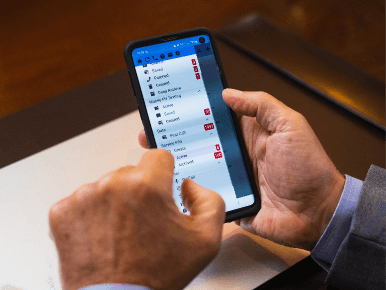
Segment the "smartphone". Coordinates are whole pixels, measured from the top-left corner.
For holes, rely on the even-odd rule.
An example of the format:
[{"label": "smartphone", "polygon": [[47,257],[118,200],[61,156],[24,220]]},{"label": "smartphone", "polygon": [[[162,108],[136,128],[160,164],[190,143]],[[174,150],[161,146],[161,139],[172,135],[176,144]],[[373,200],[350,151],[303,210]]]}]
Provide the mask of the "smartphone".
[{"label": "smartphone", "polygon": [[181,193],[181,184],[185,178],[191,178],[199,184],[220,194],[225,201],[227,222],[256,214],[262,206],[236,114],[223,102],[222,93],[227,84],[213,35],[204,27],[190,30],[133,41],[125,47],[124,54],[141,118],[150,148],[164,148],[174,155],[175,167],[173,193],[177,205],[182,213],[189,214],[182,204]]}]

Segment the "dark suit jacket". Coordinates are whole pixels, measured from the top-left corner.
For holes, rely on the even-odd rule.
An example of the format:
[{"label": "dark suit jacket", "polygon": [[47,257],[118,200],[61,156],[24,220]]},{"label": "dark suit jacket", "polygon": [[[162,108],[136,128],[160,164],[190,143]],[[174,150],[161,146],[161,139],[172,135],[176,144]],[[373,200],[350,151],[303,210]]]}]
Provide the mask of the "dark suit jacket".
[{"label": "dark suit jacket", "polygon": [[348,234],[340,247],[325,282],[341,289],[348,289],[353,290],[357,289],[382,290],[386,289],[385,271],[386,249],[386,186],[386,170],[372,165],[365,179],[353,218],[350,230]]}]

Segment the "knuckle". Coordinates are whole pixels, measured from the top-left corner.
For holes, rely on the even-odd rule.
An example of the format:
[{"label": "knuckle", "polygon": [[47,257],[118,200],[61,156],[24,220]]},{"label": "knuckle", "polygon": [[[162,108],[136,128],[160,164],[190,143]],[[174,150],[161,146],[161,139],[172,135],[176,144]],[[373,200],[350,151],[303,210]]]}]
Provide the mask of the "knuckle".
[{"label": "knuckle", "polygon": [[128,177],[127,174],[124,178],[118,175],[114,185],[114,189],[117,193],[120,192],[126,195],[130,195],[131,199],[135,198],[139,198],[151,190],[152,184],[151,180],[149,180],[150,176],[143,171],[137,170],[132,172]]},{"label": "knuckle", "polygon": [[294,111],[293,116],[293,121],[299,129],[303,130],[310,125],[305,117],[305,116],[298,112]]},{"label": "knuckle", "polygon": [[134,174],[133,170],[135,166],[127,166],[119,169],[115,171],[108,173],[100,178],[95,184],[95,190],[97,194],[102,195],[116,193],[124,191],[132,185],[131,182],[132,177]]},{"label": "knuckle", "polygon": [[70,207],[75,208],[81,204],[84,203],[89,202],[94,196],[96,191],[95,188],[96,188],[95,184],[91,183],[93,184],[87,184],[83,185],[74,192],[72,196],[71,205],[68,206],[72,206]]},{"label": "knuckle", "polygon": [[169,168],[171,164],[174,164],[174,158],[173,156],[168,150],[164,149],[157,149],[157,154],[158,154],[157,158],[159,158],[159,162],[162,164],[162,168]]},{"label": "knuckle", "polygon": [[159,149],[159,151],[161,155],[162,156],[166,158],[172,159],[174,160],[173,156],[168,150],[164,149]]},{"label": "knuckle", "polygon": [[131,168],[129,172],[126,168],[122,168],[122,169],[115,171],[104,176],[95,184],[94,193],[97,197],[97,198],[102,200],[109,199],[115,199],[120,201],[123,206],[139,204],[146,194],[154,186],[150,179],[152,179],[144,171],[140,170],[134,170]]},{"label": "knuckle", "polygon": [[171,155],[171,154],[168,150],[160,148],[156,148],[149,151],[150,152],[154,153],[152,154],[157,154],[161,156]]},{"label": "knuckle", "polygon": [[300,113],[296,111],[294,111],[294,119],[295,119],[301,122],[307,122],[307,121],[303,114]]},{"label": "knuckle", "polygon": [[58,238],[62,237],[74,229],[74,225],[79,221],[79,218],[83,218],[96,203],[99,202],[97,194],[97,187],[95,183],[82,185],[74,192],[69,196],[59,201],[52,206],[49,211],[49,223],[50,231],[54,238]]},{"label": "knuckle", "polygon": [[59,219],[63,213],[63,205],[62,207],[63,201],[59,201],[52,206],[49,211],[49,220],[51,227],[56,225]]},{"label": "knuckle", "polygon": [[85,184],[79,188],[71,195],[57,202],[50,208],[49,213],[49,219],[52,224],[66,218],[68,216],[77,208],[79,204],[83,202],[89,198],[94,190],[94,184]]},{"label": "knuckle", "polygon": [[152,149],[147,152],[150,154],[152,154],[157,155],[153,157],[155,158],[159,158],[161,160],[169,161],[173,161],[174,163],[174,158],[173,156],[168,150],[164,149]]},{"label": "knuckle", "polygon": [[104,197],[111,194],[120,192],[122,190],[123,186],[122,187],[123,181],[122,175],[119,171],[115,171],[105,175],[96,182],[94,186],[94,190],[95,194],[99,197]]},{"label": "knuckle", "polygon": [[62,225],[62,221],[66,219],[66,216],[68,216],[72,213],[69,212],[72,210],[73,206],[72,198],[73,197],[69,196],[57,202],[53,205],[51,207],[48,215],[50,228],[54,230],[54,229],[58,228],[61,223]]},{"label": "knuckle", "polygon": [[132,176],[131,181],[130,179],[133,188],[133,192],[135,192],[135,196],[139,196],[138,197],[142,196],[146,193],[153,191],[153,184],[150,179],[149,181],[149,176],[143,172],[138,172]]},{"label": "knuckle", "polygon": [[89,193],[94,189],[94,184],[90,183],[91,184],[85,184],[80,187],[75,191],[73,195],[81,198]]},{"label": "knuckle", "polygon": [[262,91],[258,91],[257,94],[258,94],[262,97],[268,98],[272,98],[273,96],[266,92]]},{"label": "knuckle", "polygon": [[285,114],[284,114],[280,124],[284,128],[289,128],[292,130],[301,130],[303,127],[307,122],[304,116],[298,112],[289,108],[288,109]]}]

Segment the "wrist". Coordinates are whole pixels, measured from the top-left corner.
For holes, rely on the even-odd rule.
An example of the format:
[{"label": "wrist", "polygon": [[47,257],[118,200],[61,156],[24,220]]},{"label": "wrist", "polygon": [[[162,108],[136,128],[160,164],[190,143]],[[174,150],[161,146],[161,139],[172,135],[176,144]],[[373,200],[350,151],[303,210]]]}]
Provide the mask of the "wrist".
[{"label": "wrist", "polygon": [[317,243],[325,231],[332,218],[333,217],[339,202],[342,195],[345,183],[345,177],[341,173],[337,171],[335,175],[333,180],[327,190],[328,197],[324,203],[324,209],[322,217],[321,217],[319,230],[315,244]]},{"label": "wrist", "polygon": [[[87,264],[77,268],[73,263],[64,263],[70,266],[65,269],[62,262],[61,272],[63,289],[76,290],[92,285],[115,284],[124,284],[139,285],[150,288],[152,286],[147,283],[150,281],[150,276],[142,273],[140,269],[132,267],[126,264],[124,268],[113,264],[112,260],[101,260],[103,266],[97,266],[97,263],[91,261]],[[128,263],[132,257],[126,255]]]}]

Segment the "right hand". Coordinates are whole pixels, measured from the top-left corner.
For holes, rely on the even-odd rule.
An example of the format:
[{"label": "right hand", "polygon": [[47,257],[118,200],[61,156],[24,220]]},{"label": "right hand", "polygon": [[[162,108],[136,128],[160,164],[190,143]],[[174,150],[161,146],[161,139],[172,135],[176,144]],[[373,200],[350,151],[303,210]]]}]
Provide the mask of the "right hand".
[{"label": "right hand", "polygon": [[97,181],[83,186],[69,196],[55,204],[50,211],[49,219],[51,232],[58,251],[63,289],[73,290],[94,284],[115,283],[123,283],[143,285],[153,289],[182,289],[216,256],[221,244],[222,225],[225,219],[225,204],[221,197],[213,191],[203,188],[190,179],[185,179],[181,186],[182,200],[190,215],[181,214],[173,198],[174,157],[165,149],[152,149],[145,153],[137,166],[127,166],[107,174]]}]

